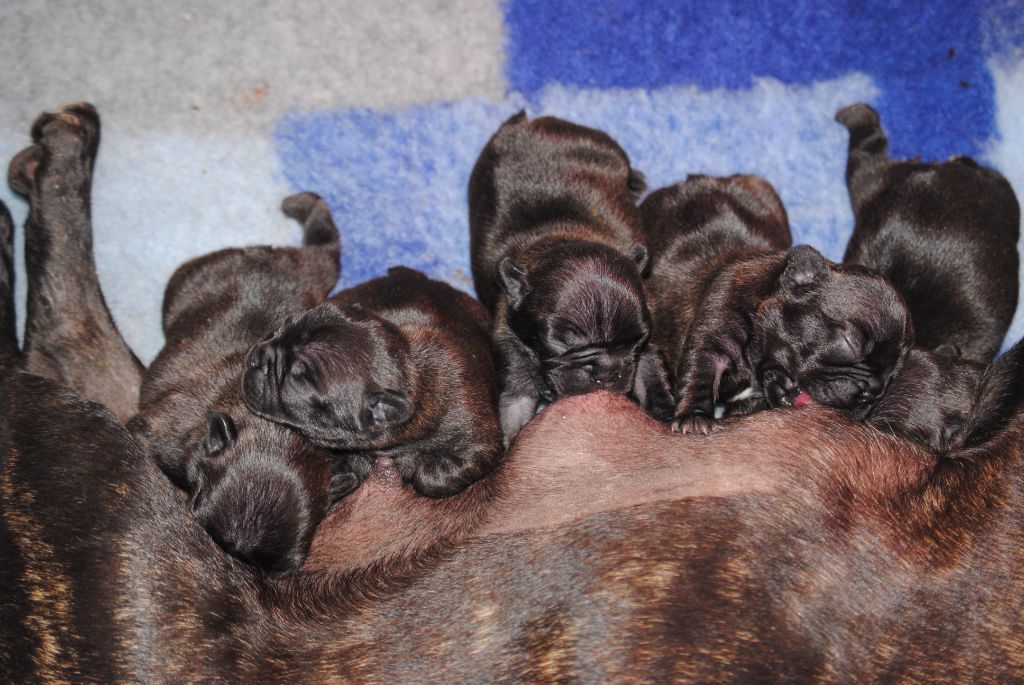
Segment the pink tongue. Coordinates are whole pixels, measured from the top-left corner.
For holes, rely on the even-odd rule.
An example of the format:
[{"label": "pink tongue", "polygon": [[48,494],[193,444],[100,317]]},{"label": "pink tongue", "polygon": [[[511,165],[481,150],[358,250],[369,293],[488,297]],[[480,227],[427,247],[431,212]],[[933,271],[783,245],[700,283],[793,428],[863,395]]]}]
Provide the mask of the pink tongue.
[{"label": "pink tongue", "polygon": [[793,402],[793,407],[800,407],[809,405],[812,401],[809,395],[805,390],[801,390],[795,398]]}]

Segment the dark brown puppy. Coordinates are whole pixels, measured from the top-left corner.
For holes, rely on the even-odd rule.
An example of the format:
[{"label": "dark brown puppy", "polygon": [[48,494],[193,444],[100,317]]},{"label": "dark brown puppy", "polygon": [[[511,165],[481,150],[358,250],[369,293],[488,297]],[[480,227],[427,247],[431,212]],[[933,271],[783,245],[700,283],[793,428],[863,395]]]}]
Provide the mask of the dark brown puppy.
[{"label": "dark brown puppy", "polygon": [[320,302],[338,279],[339,238],[325,202],[310,192],[285,199],[283,212],[304,224],[303,248],[256,247],[224,250],[189,261],[174,273],[164,294],[163,321],[166,344],[143,376],[139,413],[128,428],[175,483],[187,491],[192,513],[226,551],[270,571],[296,568],[303,560],[315,527],[327,508],[328,454],[283,426],[252,415],[240,397],[247,350],[290,317]]},{"label": "dark brown puppy", "polygon": [[856,222],[843,262],[871,267],[889,279],[903,296],[912,315],[917,336],[917,344],[949,356],[961,356],[987,365],[1000,346],[1016,309],[1018,295],[1019,261],[1017,245],[1019,234],[1020,209],[1014,191],[1004,177],[964,156],[941,163],[891,160],[887,155],[888,142],[875,110],[863,103],[840,109],[835,118],[851,132],[846,177]]},{"label": "dark brown puppy", "polygon": [[820,260],[808,263],[805,281],[800,287],[784,284],[758,307],[747,352],[771,407],[794,406],[803,391],[809,399],[848,411],[850,415],[888,433],[911,439],[942,455],[962,445],[962,431],[977,397],[985,366],[975,361],[947,357],[921,347],[906,349],[913,337],[909,315],[897,292],[880,277],[855,284],[856,290],[828,289],[830,267]]},{"label": "dark brown puppy", "polygon": [[483,149],[468,183],[472,269],[477,294],[493,316],[493,332],[501,381],[500,418],[506,442],[510,442],[543,402],[600,389],[632,396],[654,417],[668,419],[673,402],[663,361],[649,343],[651,325],[641,280],[649,260],[635,199],[643,187],[640,175],[631,169],[626,153],[605,133],[547,116],[529,121],[522,111],[504,123]]},{"label": "dark brown puppy", "polygon": [[675,431],[709,433],[721,387],[736,387],[733,377],[758,379],[769,406],[792,405],[802,389],[820,404],[845,410],[862,419],[880,398],[913,341],[913,326],[900,296],[884,278],[862,267],[833,264],[812,248],[803,244],[787,252],[765,253],[730,264],[710,287],[691,326],[682,355]]},{"label": "dark brown puppy", "polygon": [[[653,319],[652,341],[665,357],[669,371],[674,375],[677,386],[681,386],[688,369],[682,363],[685,343],[695,319],[710,291],[727,287],[736,270],[742,270],[744,264],[764,258],[790,248],[792,239],[785,210],[773,187],[764,179],[751,175],[737,175],[720,178],[693,174],[687,180],[656,191],[646,198],[640,208],[651,257],[651,270],[647,283],[647,296]],[[717,394],[729,414],[745,414],[766,406],[756,380],[740,368],[722,378]],[[707,313],[702,313],[699,320],[706,324]]]},{"label": "dark brown puppy", "polygon": [[100,121],[94,107],[82,102],[38,117],[30,130],[34,144],[18,154],[9,165],[9,182],[12,189],[30,202],[26,225],[26,264],[28,268],[28,311],[24,342],[25,367],[33,373],[62,382],[84,395],[109,407],[122,422],[136,413],[142,366],[118,333],[98,285],[92,250],[90,199],[92,177],[100,136]]},{"label": "dark brown puppy", "polygon": [[288,322],[270,338],[249,350],[243,395],[250,409],[261,417],[290,426],[317,445],[345,452],[333,463],[330,493],[333,499],[343,497],[363,483],[377,459],[391,459],[400,475],[422,495],[438,498],[456,494],[492,471],[503,453],[497,414],[497,381],[487,329],[487,314],[478,302],[450,286],[406,267],[395,267],[388,275],[348,289]]}]

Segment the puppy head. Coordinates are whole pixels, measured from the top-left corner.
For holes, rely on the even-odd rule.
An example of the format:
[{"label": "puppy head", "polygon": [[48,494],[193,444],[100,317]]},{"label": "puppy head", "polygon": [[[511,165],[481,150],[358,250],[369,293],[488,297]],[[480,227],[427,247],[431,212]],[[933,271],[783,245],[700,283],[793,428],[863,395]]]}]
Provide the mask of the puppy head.
[{"label": "puppy head", "polygon": [[259,416],[293,427],[314,442],[327,447],[345,449],[381,448],[393,444],[402,427],[414,414],[414,400],[406,389],[412,387],[412,364],[408,343],[395,326],[358,306],[344,306],[327,300],[286,324],[271,338],[253,347],[247,355],[247,369],[243,378],[242,391],[246,404]]},{"label": "puppy head", "polygon": [[513,333],[524,343],[537,366],[544,384],[541,394],[549,401],[565,396],[604,390],[624,394],[633,388],[637,360],[647,343],[650,333],[650,315],[643,296],[641,274],[647,263],[647,250],[639,245],[629,257],[601,244],[579,242],[569,247],[547,251],[543,258],[517,263],[506,257],[499,265],[499,280],[507,297],[506,319]]},{"label": "puppy head", "polygon": [[327,454],[305,443],[299,436],[285,427],[254,417],[240,425],[227,413],[217,412],[210,416],[201,454],[192,463],[190,506],[195,518],[225,551],[266,571],[277,572],[297,569],[305,558],[314,531],[327,508]]},{"label": "puppy head", "polygon": [[789,252],[776,292],[759,305],[748,350],[748,357],[760,380],[769,406],[791,406],[801,390],[805,391],[818,403],[847,410],[857,418],[864,418],[876,404],[913,343],[913,329],[907,308],[896,290],[882,277],[862,267],[833,264],[809,246],[797,246]]},{"label": "puppy head", "polygon": [[218,397],[208,410],[171,397],[162,405],[163,413],[147,412],[129,424],[134,436],[156,458],[167,475],[183,489],[194,517],[225,551],[268,572],[295,570],[302,563],[315,529],[327,509],[328,451],[308,444],[291,429],[252,415],[237,395],[237,382],[233,392]]}]

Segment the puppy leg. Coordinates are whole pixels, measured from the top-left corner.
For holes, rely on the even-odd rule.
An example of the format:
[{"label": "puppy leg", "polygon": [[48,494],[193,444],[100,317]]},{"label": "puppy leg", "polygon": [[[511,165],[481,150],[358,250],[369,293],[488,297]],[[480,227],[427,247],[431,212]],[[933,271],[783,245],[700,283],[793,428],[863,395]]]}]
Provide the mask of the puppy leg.
[{"label": "puppy leg", "polygon": [[373,457],[360,453],[349,453],[331,463],[329,474],[328,499],[332,503],[343,498],[355,490],[369,475],[374,463]]},{"label": "puppy leg", "polygon": [[888,147],[887,137],[880,125],[880,120],[877,112],[867,104],[859,103],[841,109],[835,116],[835,120],[847,128],[850,134],[846,172],[846,179],[854,214],[858,214],[861,207],[879,191],[883,180],[878,172],[880,165],[884,166],[888,161],[887,153]]},{"label": "puppy leg", "polygon": [[68,385],[86,397],[104,404],[123,422],[136,413],[142,366],[122,338],[112,319],[100,289],[93,258],[90,201],[92,171],[99,140],[99,118],[90,104],[79,104],[39,116],[31,129],[35,145],[18,154],[11,163],[8,179],[13,190],[25,194],[31,205],[26,225],[26,265],[28,277],[28,296],[24,362],[30,371]]},{"label": "puppy leg", "polygon": [[639,357],[632,395],[650,416],[660,421],[668,421],[673,419],[675,404],[668,373],[665,363],[661,355],[653,345],[649,346]]},{"label": "puppy leg", "polygon": [[676,375],[678,400],[672,430],[686,434],[710,434],[715,418],[715,406],[719,399],[719,388],[723,375],[737,369],[742,360],[743,348],[748,337],[747,328],[742,316],[725,309],[710,309],[705,305],[698,313],[697,324],[687,338]]},{"label": "puppy leg", "polygon": [[14,297],[13,238],[13,222],[6,206],[0,201],[0,369],[9,366],[17,366],[20,360],[20,354],[16,337],[16,319]]},{"label": "puppy leg", "polygon": [[396,466],[405,481],[410,482],[417,493],[432,498],[443,498],[457,494],[490,472],[497,460],[496,450],[478,446],[460,450],[456,449],[443,451],[413,460],[396,460]]}]

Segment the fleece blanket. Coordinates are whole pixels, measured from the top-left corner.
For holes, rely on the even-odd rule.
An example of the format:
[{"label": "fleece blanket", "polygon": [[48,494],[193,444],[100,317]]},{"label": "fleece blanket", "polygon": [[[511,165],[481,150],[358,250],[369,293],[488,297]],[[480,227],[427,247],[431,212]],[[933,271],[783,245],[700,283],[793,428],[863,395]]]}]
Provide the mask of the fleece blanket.
[{"label": "fleece blanket", "polygon": [[[1024,3],[1020,0],[839,1],[683,0],[303,0],[194,0],[178,2],[20,0],[0,8],[0,62],[5,66],[0,105],[0,158],[8,159],[27,143],[30,121],[43,110],[82,99],[95,103],[104,121],[93,208],[98,273],[118,326],[145,362],[161,348],[160,308],[164,284],[177,265],[189,258],[224,246],[297,243],[300,231],[278,212],[281,197],[306,189],[327,197],[343,236],[342,287],[382,274],[393,264],[410,265],[471,291],[465,192],[475,155],[500,123],[517,110],[556,115],[606,130],[621,143],[654,189],[693,174],[759,173],[775,184],[789,212],[795,237],[840,260],[853,223],[843,179],[847,134],[831,117],[843,105],[865,100],[879,109],[895,155],[939,159],[966,153],[1000,169],[1024,195]],[[0,193],[20,224],[26,207],[5,188]],[[1019,312],[1006,341],[1021,338],[1024,322]],[[22,272],[17,294],[24,303]]]}]

